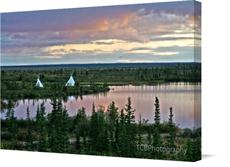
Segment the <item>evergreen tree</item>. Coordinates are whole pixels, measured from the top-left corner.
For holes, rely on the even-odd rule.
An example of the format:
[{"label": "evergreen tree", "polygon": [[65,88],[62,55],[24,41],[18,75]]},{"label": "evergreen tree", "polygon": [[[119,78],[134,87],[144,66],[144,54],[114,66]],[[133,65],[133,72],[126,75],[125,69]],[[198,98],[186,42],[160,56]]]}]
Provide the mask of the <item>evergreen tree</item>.
[{"label": "evergreen tree", "polygon": [[135,157],[136,147],[136,131],[135,118],[135,114],[134,116],[135,109],[132,108],[131,102],[131,98],[129,96],[128,101],[128,102],[125,107],[125,113],[126,111],[125,120],[125,132],[126,134],[124,138],[124,142],[126,146],[126,150],[124,154],[124,156]]},{"label": "evergreen tree", "polygon": [[135,122],[135,114],[134,116],[135,109],[132,108],[131,103],[131,99],[132,98],[128,97],[128,102],[125,107],[126,117],[125,115],[126,121],[126,122],[129,126],[130,124]]},{"label": "evergreen tree", "polygon": [[93,105],[93,111],[90,120],[89,140],[90,144],[90,149],[93,155],[94,154],[103,155],[108,152],[108,126],[106,122],[104,111],[104,108],[100,106],[96,113],[94,103]]},{"label": "evergreen tree", "polygon": [[118,126],[118,109],[115,105],[115,104],[114,100],[109,106],[108,109],[107,114],[108,112],[108,121],[109,135],[110,149],[112,152],[116,152],[117,148],[117,143],[118,128],[117,130]]},{"label": "evergreen tree", "polygon": [[48,137],[47,130],[47,121],[45,115],[45,110],[44,101],[41,105],[41,108],[38,107],[37,109],[36,122],[36,128],[38,136],[38,151],[47,151],[48,146],[47,135]]},{"label": "evergreen tree", "polygon": [[108,151],[109,149],[108,144],[109,146],[108,137],[108,126],[105,118],[104,109],[103,107],[100,107],[97,112],[97,117],[98,133],[99,131],[98,135],[97,142],[96,148],[97,146],[97,151],[101,154],[102,154]]},{"label": "evergreen tree", "polygon": [[60,141],[61,145],[61,148],[62,146],[61,152],[66,153],[68,153],[70,148],[69,147],[69,126],[70,128],[69,122],[69,118],[68,113],[65,107],[64,110],[61,106],[62,111],[61,120],[61,134],[60,132],[61,140],[60,138],[61,142]]},{"label": "evergreen tree", "polygon": [[97,152],[96,151],[96,146],[98,138],[99,131],[98,130],[98,117],[95,107],[94,103],[93,102],[92,109],[92,114],[90,118],[90,128],[89,132],[90,144],[90,149],[92,152],[93,153]]},{"label": "evergreen tree", "polygon": [[[154,121],[153,132],[153,146],[157,147],[161,145],[162,141],[160,131],[160,107],[159,100],[156,96],[155,98],[155,104],[154,102],[155,107],[154,118],[155,123]],[[154,154],[154,158],[159,158],[159,153],[155,152]]]},{"label": "evergreen tree", "polygon": [[49,114],[48,115],[48,139],[50,151],[57,151],[56,148],[56,147],[58,144],[57,139],[56,141],[57,132],[55,124],[57,117],[57,111],[58,113],[57,105],[57,101],[56,99],[52,99],[52,103],[51,103],[53,108],[51,113]]},{"label": "evergreen tree", "polygon": [[118,147],[117,150],[117,154],[120,156],[124,156],[126,151],[126,134],[125,130],[126,132],[125,118],[125,114],[123,109],[121,109],[119,115],[118,131],[119,133],[117,137],[117,143]]},{"label": "evergreen tree", "polygon": [[173,121],[173,111],[171,106],[170,109],[168,124],[169,135],[168,139],[167,144],[169,147],[175,147],[176,130],[176,128]]},{"label": "evergreen tree", "polygon": [[120,118],[119,122],[120,120],[120,125],[123,127],[125,124],[125,116],[124,109],[121,109],[120,114]]},{"label": "evergreen tree", "polygon": [[69,151],[69,126],[68,121],[69,123],[68,116],[66,109],[63,109],[62,102],[62,100],[60,99],[54,99],[53,101],[52,99],[52,104],[53,108],[52,113],[48,116],[49,124],[49,142],[50,148],[52,152],[63,152],[65,153]]},{"label": "evergreen tree", "polygon": [[9,125],[7,125],[10,138],[11,142],[11,145],[8,147],[11,149],[17,149],[17,139],[18,129],[17,125],[16,118],[14,115],[14,108],[13,110],[14,104],[12,100],[9,100],[7,106],[6,120],[8,124]]},{"label": "evergreen tree", "polygon": [[160,124],[160,106],[158,97],[155,97],[155,104],[154,102],[155,108],[155,113],[154,118],[155,124],[154,122],[155,126],[158,126],[159,128]]},{"label": "evergreen tree", "polygon": [[26,143],[26,150],[32,151],[34,148],[33,142],[32,129],[32,120],[30,118],[30,114],[29,107],[27,107],[27,116],[26,120],[27,124],[27,128]]},{"label": "evergreen tree", "polygon": [[88,122],[85,112],[85,108],[83,107],[80,109],[79,109],[77,114],[74,120],[75,129],[76,135],[76,148],[79,152],[81,149],[80,138],[84,139],[83,140],[83,144],[82,148],[86,149],[86,140],[88,129]]}]

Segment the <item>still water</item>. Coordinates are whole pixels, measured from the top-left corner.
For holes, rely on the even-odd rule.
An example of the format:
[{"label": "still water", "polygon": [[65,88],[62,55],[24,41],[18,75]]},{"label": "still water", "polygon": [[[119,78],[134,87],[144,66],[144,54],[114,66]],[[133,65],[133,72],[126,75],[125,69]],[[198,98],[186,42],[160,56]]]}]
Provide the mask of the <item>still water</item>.
[{"label": "still water", "polygon": [[[152,86],[143,85],[141,86],[134,86],[130,85],[124,86],[111,86],[110,91],[106,93],[102,93],[94,95],[84,95],[82,99],[73,97],[68,97],[67,101],[63,103],[67,110],[70,116],[74,116],[79,108],[84,107],[87,115],[91,115],[92,105],[94,103],[96,107],[104,106],[106,111],[109,104],[114,101],[116,105],[119,109],[123,108],[127,102],[128,97],[131,97],[132,106],[136,109],[135,114],[135,118],[137,122],[141,116],[142,119],[148,119],[151,124],[154,119],[154,100],[156,96],[159,98],[160,103],[161,121],[163,122],[168,120],[169,108],[172,107],[174,114],[174,122],[182,128],[191,128],[200,126],[200,122],[201,102],[200,103],[201,95],[201,84],[179,83],[169,83],[167,84],[163,84]],[[52,107],[50,103],[50,99],[45,99],[33,100],[27,99],[25,100],[18,100],[14,108],[15,112],[15,116],[19,119],[24,119],[26,116],[26,111],[28,106],[29,108],[31,117],[35,117],[36,113],[37,106],[43,102],[45,102],[46,112],[50,114]],[[1,118],[5,118],[5,112],[1,113]]]}]

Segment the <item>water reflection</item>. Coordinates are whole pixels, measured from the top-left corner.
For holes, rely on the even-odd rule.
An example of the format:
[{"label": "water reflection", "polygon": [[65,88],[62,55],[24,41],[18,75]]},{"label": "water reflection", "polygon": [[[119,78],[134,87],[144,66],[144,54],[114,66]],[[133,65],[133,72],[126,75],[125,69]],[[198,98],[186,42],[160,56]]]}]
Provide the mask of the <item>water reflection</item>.
[{"label": "water reflection", "polygon": [[[200,115],[201,107],[200,109],[201,88],[201,84],[177,83],[170,83],[168,84],[164,84],[152,86],[148,86],[144,85],[140,86],[134,86],[130,85],[126,86],[111,86],[109,92],[92,95],[86,95],[77,98],[73,96],[68,97],[63,103],[67,110],[70,116],[74,116],[79,108],[85,107],[87,115],[90,115],[91,113],[92,104],[94,103],[96,107],[103,106],[107,109],[107,107],[113,100],[120,109],[124,107],[127,102],[127,98],[131,96],[132,105],[136,110],[135,116],[137,121],[139,118],[139,114],[141,114],[141,117],[150,121],[148,122],[153,122],[154,114],[154,99],[156,95],[160,99],[161,119],[163,121],[167,121],[168,117],[169,107],[173,107],[174,114],[175,116],[174,121],[182,127],[187,127],[191,128],[195,126],[200,126]],[[26,100],[17,100],[15,107],[15,116],[20,119],[24,119],[26,116],[26,110],[28,106],[32,117],[35,117],[37,108],[40,104],[44,102],[46,109],[46,113],[51,113],[52,108],[50,99],[46,99],[32,100],[24,99]],[[4,111],[1,116],[2,118],[6,117]]]}]

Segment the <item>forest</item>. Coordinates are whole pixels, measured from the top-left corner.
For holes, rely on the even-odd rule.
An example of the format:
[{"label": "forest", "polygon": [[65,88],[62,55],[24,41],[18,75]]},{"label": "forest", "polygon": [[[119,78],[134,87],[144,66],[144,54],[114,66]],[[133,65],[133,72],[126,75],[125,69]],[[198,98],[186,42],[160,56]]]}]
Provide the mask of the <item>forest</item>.
[{"label": "forest", "polygon": [[187,161],[195,161],[201,159],[201,128],[187,129],[181,129],[174,120],[173,106],[168,109],[168,120],[161,120],[160,102],[157,96],[153,99],[154,107],[151,112],[154,116],[154,123],[148,123],[148,120],[142,119],[140,114],[139,121],[135,121],[135,114],[136,110],[132,107],[132,101],[129,97],[125,106],[119,109],[113,100],[106,111],[103,106],[96,108],[94,104],[92,106],[92,114],[88,117],[84,108],[79,109],[74,117],[70,117],[62,103],[63,99],[57,98],[52,98],[52,112],[46,115],[44,103],[38,105],[35,119],[31,119],[29,108],[27,110],[27,118],[24,120],[17,119],[14,114],[14,100],[9,100],[6,106],[7,109],[6,118],[1,120],[1,149],[23,150],[47,152],[83,154],[113,156],[158,159],[180,160]]},{"label": "forest", "polygon": [[[82,68],[70,67],[51,68],[45,67],[16,68],[10,67],[2,67],[1,72],[1,99],[21,99],[28,98],[33,99],[40,98],[63,97],[72,95],[75,96],[80,96],[88,94],[92,94],[109,91],[109,86],[114,85],[152,85],[170,82],[201,82],[201,63],[178,63],[166,64],[148,64],[132,66],[111,65],[109,66],[104,65],[93,67],[80,67]],[[66,87],[65,84],[69,78],[71,74],[76,82],[75,87]],[[42,89],[35,87],[35,84],[38,77],[44,85]]]},{"label": "forest", "polygon": [[[158,159],[180,160],[187,161],[195,161],[201,159],[201,128],[186,129],[180,128],[178,124],[174,121],[175,117],[173,107],[168,108],[168,119],[163,121],[161,117],[160,104],[158,97],[153,98],[154,108],[149,109],[154,117],[154,122],[150,124],[149,120],[143,119],[139,114],[139,121],[135,121],[136,108],[133,108],[131,98],[128,98],[126,104],[123,108],[118,108],[113,100],[108,106],[102,106],[96,107],[93,103],[90,116],[86,114],[86,109],[83,107],[78,110],[74,116],[69,116],[63,102],[69,96],[81,96],[89,94],[95,94],[110,91],[109,86],[124,85],[153,85],[170,82],[189,82],[194,83],[201,82],[201,63],[173,63],[171,64],[142,64],[133,66],[113,65],[105,65],[74,67],[69,67],[61,66],[57,68],[49,67],[32,67],[26,68],[2,67],[1,72],[1,112],[6,112],[6,117],[1,119],[1,149],[23,150],[34,151],[64,153],[113,156]],[[27,115],[26,119],[18,119],[15,115],[14,107],[17,99],[47,99],[51,99],[52,111],[47,114],[44,103],[37,105],[36,117],[31,117],[31,112],[29,106],[27,109]],[[76,82],[75,86],[69,87],[65,85],[71,74]],[[35,86],[38,76],[45,88],[40,88]]]}]

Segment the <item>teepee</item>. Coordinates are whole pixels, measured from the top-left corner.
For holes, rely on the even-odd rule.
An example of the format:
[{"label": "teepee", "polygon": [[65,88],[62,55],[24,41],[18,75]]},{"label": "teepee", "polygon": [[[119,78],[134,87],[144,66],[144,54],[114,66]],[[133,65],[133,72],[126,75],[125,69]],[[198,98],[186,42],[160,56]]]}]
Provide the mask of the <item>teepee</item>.
[{"label": "teepee", "polygon": [[75,84],[75,82],[72,76],[73,75],[71,75],[65,86],[74,86]]},{"label": "teepee", "polygon": [[43,88],[44,87],[42,83],[39,78],[38,76],[37,81],[35,85],[37,87]]}]

